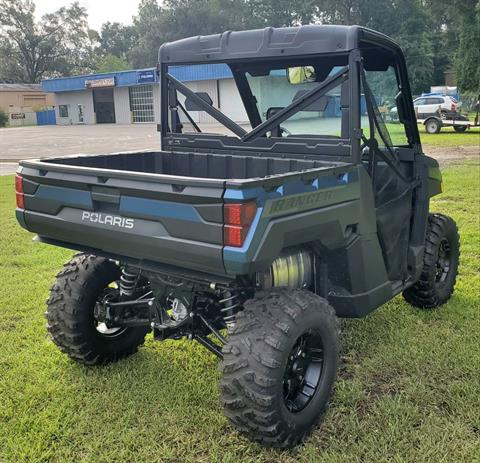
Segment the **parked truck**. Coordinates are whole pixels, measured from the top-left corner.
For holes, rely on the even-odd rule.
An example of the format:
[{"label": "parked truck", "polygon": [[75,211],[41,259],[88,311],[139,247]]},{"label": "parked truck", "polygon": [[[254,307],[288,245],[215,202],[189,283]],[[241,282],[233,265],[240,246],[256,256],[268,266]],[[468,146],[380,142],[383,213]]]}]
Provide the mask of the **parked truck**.
[{"label": "parked truck", "polygon": [[[363,317],[401,293],[412,306],[428,310],[444,304],[453,293],[459,259],[459,236],[453,219],[429,211],[429,199],[443,190],[438,162],[422,153],[404,57],[398,45],[384,35],[361,27],[311,25],[298,27],[232,32],[184,39],[160,46],[158,70],[161,90],[161,151],[79,156],[21,161],[16,178],[17,219],[39,242],[80,251],[59,271],[47,302],[48,329],[56,345],[72,359],[86,365],[106,364],[132,355],[151,331],[156,340],[188,338],[199,342],[219,358],[221,402],[228,418],[243,433],[267,446],[290,447],[305,439],[324,414],[336,375],[340,347],[338,317]],[[200,66],[221,64],[228,66],[249,120],[249,127],[239,125],[214,106],[208,93],[195,92],[173,76],[170,69],[184,65]],[[386,88],[397,105],[402,131],[392,142],[375,100]],[[200,111],[217,121],[222,129],[206,129],[197,122]],[[331,118],[325,110],[330,99],[339,97],[340,113]],[[364,97],[368,116],[359,108]]]}]

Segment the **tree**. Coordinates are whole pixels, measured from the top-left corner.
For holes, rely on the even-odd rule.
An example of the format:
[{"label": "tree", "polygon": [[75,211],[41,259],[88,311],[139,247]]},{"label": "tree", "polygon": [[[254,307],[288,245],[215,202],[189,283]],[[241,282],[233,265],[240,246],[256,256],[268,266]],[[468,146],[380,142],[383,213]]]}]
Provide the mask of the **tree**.
[{"label": "tree", "polygon": [[98,52],[102,53],[106,55],[111,55],[128,60],[128,55],[134,44],[137,37],[136,31],[133,26],[128,26],[115,22],[108,22],[102,25],[99,40],[100,46]]},{"label": "tree", "polygon": [[108,22],[102,26],[100,33],[88,29],[86,11],[76,3],[45,16],[37,23],[34,19],[34,0],[0,0],[0,80],[9,81],[37,82],[44,77],[69,75],[97,70],[111,71],[134,67],[148,67],[156,65],[159,47],[162,43],[194,35],[206,35],[228,30],[238,30],[270,26],[279,27],[311,23],[361,25],[383,32],[398,42],[404,50],[414,94],[426,90],[432,85],[444,84],[444,71],[452,67],[457,71],[459,87],[464,91],[478,92],[480,84],[480,53],[478,45],[480,38],[480,0],[163,0],[142,0],[132,25]]},{"label": "tree", "polygon": [[132,67],[126,59],[111,54],[107,54],[100,57],[94,64],[94,70],[99,73],[108,72],[128,70],[132,68]]},{"label": "tree", "polygon": [[357,24],[379,31],[393,38],[403,49],[406,59],[413,93],[418,93],[430,87],[434,72],[434,43],[432,31],[432,22],[428,12],[420,0],[327,0],[317,4],[316,16],[322,18],[323,22],[348,25]]},{"label": "tree", "polygon": [[430,85],[440,85],[444,83],[444,72],[453,65],[458,74],[459,86],[464,90],[478,88],[480,16],[478,0],[165,0],[161,5],[155,0],[142,0],[138,13],[134,20],[135,39],[133,47],[127,54],[135,66],[152,66],[156,63],[158,48],[163,42],[200,34],[204,35],[229,30],[237,30],[270,26],[279,27],[310,23],[361,25],[383,32],[399,43],[405,53],[413,92],[418,93],[429,89]]},{"label": "tree", "polygon": [[433,80],[434,70],[434,41],[433,24],[431,18],[421,3],[417,0],[403,0],[396,5],[394,17],[398,19],[398,25],[392,32],[391,36],[397,41],[404,51],[408,68],[409,76],[413,93],[417,94],[423,91],[429,91],[431,85],[435,83]]},{"label": "tree", "polygon": [[458,36],[459,40],[457,52],[455,56],[455,66],[457,73],[458,85],[462,91],[473,93],[477,96],[480,94],[480,1],[470,13],[466,12],[459,17],[459,31]]},{"label": "tree", "polygon": [[94,33],[88,29],[86,10],[76,2],[67,7],[63,7],[54,13],[44,15],[39,22],[35,22],[34,14],[35,6],[32,0],[0,0],[0,80],[32,83],[39,82],[42,78],[86,72],[91,69]]},{"label": "tree", "polygon": [[291,26],[311,23],[314,15],[313,0],[300,1],[280,0],[248,0],[245,2],[247,9],[250,13],[251,22],[254,27],[266,27],[270,26],[274,27]]},{"label": "tree", "polygon": [[453,0],[439,0],[444,12],[444,28],[450,32],[451,39],[454,44],[453,53],[453,68],[456,72],[458,86],[462,92],[473,93],[476,98],[480,93],[480,1],[476,0],[467,0],[463,1]]},{"label": "tree", "polygon": [[138,68],[154,66],[157,63],[159,46],[165,41],[165,31],[169,29],[165,19],[163,8],[159,6],[156,0],[142,0],[140,3],[137,16],[134,17],[133,25],[137,39],[128,54],[130,60],[133,66]]},{"label": "tree", "polygon": [[134,27],[136,39],[133,47],[128,55],[134,67],[145,67],[154,66],[158,59],[158,49],[162,43],[194,35],[206,35],[221,32],[237,24],[236,29],[244,28],[246,16],[243,1],[236,2],[232,0],[166,0],[161,7],[156,0],[142,0],[139,6],[138,14],[134,18]]}]

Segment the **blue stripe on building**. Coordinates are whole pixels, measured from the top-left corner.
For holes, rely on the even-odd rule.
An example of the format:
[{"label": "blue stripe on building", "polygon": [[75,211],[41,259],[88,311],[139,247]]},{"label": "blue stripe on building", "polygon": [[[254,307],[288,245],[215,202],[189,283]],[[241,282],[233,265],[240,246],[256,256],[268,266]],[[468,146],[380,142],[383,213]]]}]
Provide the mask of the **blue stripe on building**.
[{"label": "blue stripe on building", "polygon": [[[50,79],[42,81],[42,87],[44,91],[57,93],[62,92],[82,91],[86,89],[86,81],[101,79],[115,78],[115,87],[126,87],[144,84],[150,84],[158,81],[155,68],[149,68],[148,69],[121,71],[109,73],[101,73],[79,76]],[[210,80],[227,79],[233,77],[229,68],[226,64],[206,64],[200,65],[173,66],[170,69],[171,74],[179,80],[184,82]]]}]

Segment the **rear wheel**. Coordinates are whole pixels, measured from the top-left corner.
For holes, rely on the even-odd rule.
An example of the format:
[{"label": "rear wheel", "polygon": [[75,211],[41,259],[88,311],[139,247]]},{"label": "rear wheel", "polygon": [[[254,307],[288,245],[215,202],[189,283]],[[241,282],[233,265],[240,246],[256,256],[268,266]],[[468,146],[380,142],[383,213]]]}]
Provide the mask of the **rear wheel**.
[{"label": "rear wheel", "polygon": [[64,265],[63,269],[58,273],[47,303],[47,327],[55,344],[72,359],[80,363],[88,365],[103,364],[119,360],[136,352],[139,345],[143,343],[148,328],[142,327],[125,328],[119,327],[110,327],[95,318],[95,306],[109,298],[116,292],[115,286],[120,276],[120,269],[114,262],[96,256],[80,254]]},{"label": "rear wheel", "polygon": [[312,430],[321,418],[329,399],[336,374],[339,346],[337,321],[334,309],[323,299],[310,292],[301,290],[277,290],[264,293],[245,303],[244,310],[238,314],[235,327],[230,330],[228,343],[223,348],[224,358],[222,362],[221,399],[227,416],[234,425],[252,439],[268,446],[281,447],[291,447],[302,441]]},{"label": "rear wheel", "polygon": [[424,263],[420,279],[412,286],[404,291],[403,295],[407,302],[419,308],[435,308],[447,302],[454,290],[458,268],[460,252],[460,245],[458,231],[456,224],[450,217],[439,214],[430,214],[426,238],[424,256]]}]

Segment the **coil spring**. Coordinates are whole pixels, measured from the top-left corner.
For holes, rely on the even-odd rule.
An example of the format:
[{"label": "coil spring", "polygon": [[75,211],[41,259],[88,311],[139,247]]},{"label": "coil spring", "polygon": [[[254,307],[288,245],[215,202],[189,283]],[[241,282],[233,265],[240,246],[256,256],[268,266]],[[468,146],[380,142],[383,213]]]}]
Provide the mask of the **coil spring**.
[{"label": "coil spring", "polygon": [[119,284],[120,290],[120,295],[129,297],[134,294],[136,288],[139,275],[138,272],[134,273],[130,270],[128,270],[123,266]]},{"label": "coil spring", "polygon": [[241,303],[237,294],[229,291],[225,291],[222,295],[223,298],[219,301],[222,307],[220,311],[227,327],[232,326],[235,322],[235,317],[240,307]]}]

